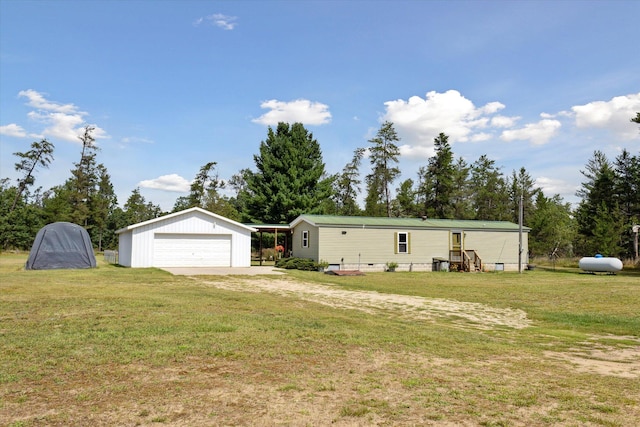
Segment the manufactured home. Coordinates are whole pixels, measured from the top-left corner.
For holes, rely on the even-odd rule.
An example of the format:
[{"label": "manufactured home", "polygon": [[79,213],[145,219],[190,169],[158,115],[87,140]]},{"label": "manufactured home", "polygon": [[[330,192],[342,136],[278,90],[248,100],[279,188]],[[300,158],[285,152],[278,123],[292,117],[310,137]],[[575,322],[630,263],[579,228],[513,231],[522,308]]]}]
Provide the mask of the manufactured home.
[{"label": "manufactured home", "polygon": [[384,271],[388,263],[396,263],[398,271],[426,271],[443,270],[466,271],[517,271],[527,265],[529,228],[505,221],[459,220],[438,219],[361,217],[315,215],[301,215],[290,224],[292,235],[292,256],[312,259],[318,262],[327,262],[330,269],[370,271]]},{"label": "manufactured home", "polygon": [[249,267],[251,263],[251,233],[258,230],[197,207],[185,210],[132,225],[116,231],[119,236],[119,264],[129,267]]}]

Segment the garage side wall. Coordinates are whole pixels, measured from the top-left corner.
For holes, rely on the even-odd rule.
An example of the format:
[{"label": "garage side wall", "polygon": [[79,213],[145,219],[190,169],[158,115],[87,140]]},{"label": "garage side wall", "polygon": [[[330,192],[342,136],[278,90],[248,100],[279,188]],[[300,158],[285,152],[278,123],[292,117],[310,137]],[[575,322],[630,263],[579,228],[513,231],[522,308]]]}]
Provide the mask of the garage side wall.
[{"label": "garage side wall", "polygon": [[157,234],[168,235],[200,236],[205,235],[220,235],[231,236],[231,246],[230,267],[250,267],[251,255],[250,251],[251,239],[249,230],[245,230],[231,223],[213,218],[198,212],[193,212],[187,215],[174,217],[142,226],[132,230],[131,253],[131,267],[153,267],[155,250],[154,243]]},{"label": "garage side wall", "polygon": [[127,232],[119,234],[119,242],[118,261],[120,265],[127,267],[131,267],[132,257],[131,259],[132,239],[132,232]]}]

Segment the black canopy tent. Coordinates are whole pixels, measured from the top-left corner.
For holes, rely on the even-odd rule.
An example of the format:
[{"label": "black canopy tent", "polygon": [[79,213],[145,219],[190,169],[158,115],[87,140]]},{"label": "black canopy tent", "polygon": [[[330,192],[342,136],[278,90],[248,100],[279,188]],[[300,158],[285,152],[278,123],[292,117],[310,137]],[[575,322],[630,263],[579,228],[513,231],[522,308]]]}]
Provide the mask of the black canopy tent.
[{"label": "black canopy tent", "polygon": [[30,252],[25,268],[29,270],[64,269],[96,268],[96,261],[90,238],[86,230],[81,226],[67,222],[57,222],[47,225],[38,231]]}]

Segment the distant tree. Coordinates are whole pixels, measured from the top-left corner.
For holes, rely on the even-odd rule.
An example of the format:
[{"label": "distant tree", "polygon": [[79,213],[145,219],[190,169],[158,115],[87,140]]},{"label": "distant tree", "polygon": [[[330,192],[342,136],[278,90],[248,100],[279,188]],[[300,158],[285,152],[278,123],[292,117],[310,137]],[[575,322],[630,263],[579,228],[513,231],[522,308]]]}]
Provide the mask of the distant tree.
[{"label": "distant tree", "polygon": [[79,138],[82,143],[82,148],[80,161],[74,164],[75,168],[71,171],[73,176],[68,180],[69,200],[71,209],[70,216],[70,221],[83,226],[87,227],[91,215],[89,203],[95,194],[99,176],[98,167],[96,161],[96,154],[99,149],[95,144],[95,139],[92,134],[96,127],[87,125]]},{"label": "distant tree", "polygon": [[400,217],[415,217],[419,216],[419,208],[416,202],[416,192],[414,188],[414,183],[412,179],[405,179],[396,190],[396,197],[393,202],[393,216]]},{"label": "distant tree", "polygon": [[424,189],[425,211],[426,215],[430,217],[443,218],[453,218],[454,210],[452,203],[452,198],[454,191],[454,172],[453,153],[446,134],[441,133],[434,139],[435,155],[429,159],[427,168],[422,170],[426,175],[423,180],[426,186]]},{"label": "distant tree", "polygon": [[475,216],[472,204],[472,192],[470,186],[469,177],[471,168],[461,156],[454,164],[453,181],[453,188],[451,198],[451,203],[453,210],[453,218],[458,219],[473,219]]},{"label": "distant tree", "polygon": [[116,244],[116,237],[113,230],[108,228],[109,220],[114,211],[118,203],[110,177],[105,166],[100,163],[97,167],[98,180],[95,189],[89,201],[90,213],[88,228],[93,244],[97,246],[98,250],[102,251],[104,246],[113,248]]},{"label": "distant tree", "polygon": [[336,176],[334,182],[334,199],[336,207],[336,213],[340,215],[352,216],[360,214],[360,209],[357,202],[357,197],[361,189],[360,171],[359,170],[361,162],[365,152],[365,148],[357,148],[354,152],[353,156],[350,162],[345,165],[341,173]]},{"label": "distant tree", "polygon": [[125,225],[135,224],[156,218],[162,215],[162,210],[159,206],[147,201],[141,194],[139,188],[134,189],[124,205]]},{"label": "distant tree", "polygon": [[13,203],[16,199],[15,195],[18,193],[18,187],[9,185],[9,178],[0,180],[0,248],[4,250],[11,249],[26,250],[30,249],[37,231],[45,224],[40,207],[34,203],[28,203],[25,201],[26,197],[19,197],[14,209],[10,210]]},{"label": "distant tree", "polygon": [[235,201],[219,192],[226,187],[224,181],[220,179],[216,170],[217,162],[209,162],[202,166],[192,182],[190,188],[190,193],[186,196],[182,196],[177,199],[174,205],[173,212],[177,212],[188,208],[197,207],[216,213],[234,220],[240,220],[240,215],[235,205]]},{"label": "distant tree", "polygon": [[[602,151],[595,151],[593,156],[587,163],[585,170],[581,172],[586,179],[582,184],[582,186],[576,193],[581,200],[576,210],[577,231],[579,235],[576,245],[576,249],[580,255],[592,255],[596,252],[602,252],[601,245],[605,244],[610,247],[609,243],[601,241],[598,235],[598,229],[600,233],[607,222],[606,216],[617,222],[618,206],[615,193],[615,186],[616,178],[613,166]],[[596,230],[596,223],[600,225]],[[618,254],[608,254],[616,256]]]},{"label": "distant tree", "polygon": [[572,218],[572,213],[570,203],[565,203],[559,195],[549,198],[545,197],[543,191],[536,192],[535,207],[532,211],[527,223],[531,230],[529,237],[529,251],[531,256],[565,257],[569,257],[573,256],[573,242],[575,239],[575,223]]},{"label": "distant tree", "polygon": [[322,202],[330,197],[332,192],[330,179],[325,176],[325,167],[320,146],[311,133],[300,123],[289,124],[280,122],[275,131],[269,126],[267,139],[261,142],[258,155],[253,155],[257,171],[246,174],[246,189],[243,195],[246,205],[244,220],[254,222],[279,223],[288,223],[301,214],[322,213]]},{"label": "distant tree", "polygon": [[72,216],[73,208],[71,204],[71,194],[73,190],[71,188],[71,180],[67,180],[64,184],[55,186],[48,190],[44,195],[42,203],[42,214],[45,222],[49,223],[61,221],[73,222]]},{"label": "distant tree", "polygon": [[366,193],[364,210],[364,214],[368,216],[379,217],[383,217],[388,215],[388,206],[383,199],[383,195],[385,194],[385,184],[382,177],[384,173],[378,170],[379,166],[374,166],[372,172],[365,177],[366,189],[367,187]]},{"label": "distant tree", "polygon": [[534,203],[536,196],[541,190],[534,188],[535,182],[531,177],[524,167],[521,167],[518,173],[514,170],[510,178],[507,182],[508,186],[509,210],[511,215],[510,222],[518,223],[519,219],[520,201],[520,196],[522,196],[523,202],[523,223],[527,225],[535,205]]},{"label": "distant tree", "polygon": [[[392,123],[387,121],[383,123],[376,136],[368,141],[374,145],[369,148],[370,157],[370,161],[372,165],[372,173],[367,177],[368,185],[368,191],[367,200],[370,206],[374,206],[373,199],[376,197],[384,203],[386,212],[386,216],[391,217],[391,201],[390,186],[396,178],[400,175],[400,171],[397,166],[400,153],[399,149],[396,144],[400,140],[394,128]],[[371,194],[380,191],[383,193]]]},{"label": "distant tree", "polygon": [[508,214],[507,203],[508,198],[506,188],[506,183],[500,168],[495,166],[495,161],[490,159],[486,155],[482,155],[471,167],[471,180],[470,188],[473,194],[473,200],[472,204],[475,211],[475,219],[484,220],[506,220],[511,218]]},{"label": "distant tree", "polygon": [[49,165],[53,160],[53,155],[54,145],[43,138],[41,141],[34,141],[31,145],[31,149],[25,153],[19,152],[13,153],[21,159],[15,166],[15,170],[23,175],[18,180],[18,184],[17,191],[9,212],[12,212],[16,207],[18,200],[23,194],[26,188],[34,184],[35,180],[34,174],[39,165],[47,169]]},{"label": "distant tree", "polygon": [[231,202],[235,208],[240,213],[244,211],[247,204],[245,198],[247,194],[247,176],[251,174],[251,170],[247,168],[241,170],[235,174],[229,179],[228,184],[235,194],[232,198]]},{"label": "distant tree", "polygon": [[624,148],[621,153],[617,156],[613,164],[615,176],[614,181],[614,190],[619,210],[624,223],[621,243],[623,250],[620,255],[626,257],[631,258],[635,257],[635,249],[633,227],[636,224],[640,224],[640,154],[636,156],[632,155]]}]

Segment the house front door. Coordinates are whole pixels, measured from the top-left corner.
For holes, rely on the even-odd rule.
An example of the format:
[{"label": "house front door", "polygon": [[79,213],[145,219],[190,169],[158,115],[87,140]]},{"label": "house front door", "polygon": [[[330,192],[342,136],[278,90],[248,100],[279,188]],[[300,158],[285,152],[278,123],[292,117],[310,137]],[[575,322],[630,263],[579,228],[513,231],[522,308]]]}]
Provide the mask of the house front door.
[{"label": "house front door", "polygon": [[464,248],[463,241],[463,231],[452,231],[451,235],[450,256],[450,262],[455,263],[462,263],[462,252]]}]

